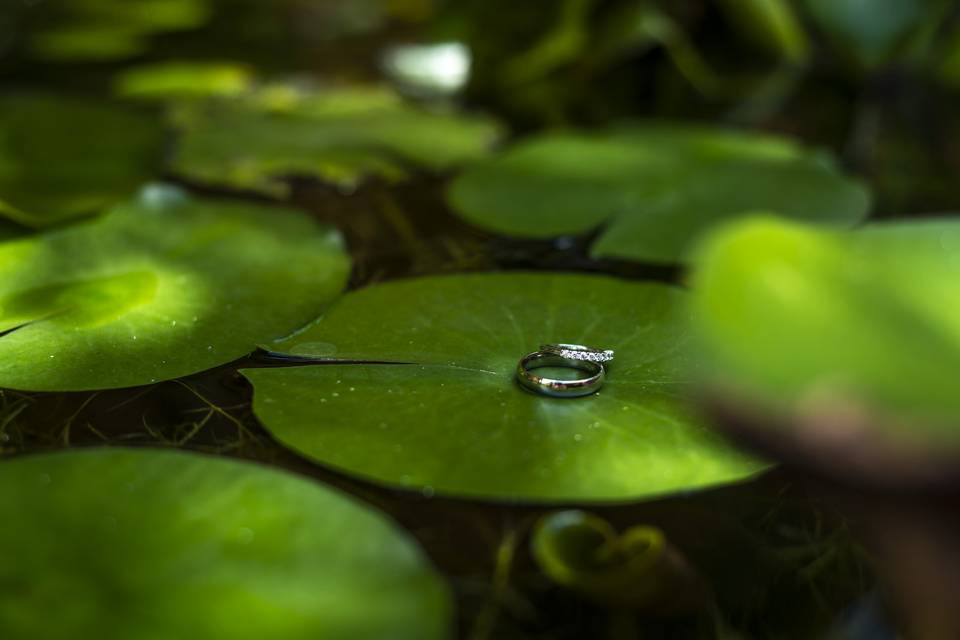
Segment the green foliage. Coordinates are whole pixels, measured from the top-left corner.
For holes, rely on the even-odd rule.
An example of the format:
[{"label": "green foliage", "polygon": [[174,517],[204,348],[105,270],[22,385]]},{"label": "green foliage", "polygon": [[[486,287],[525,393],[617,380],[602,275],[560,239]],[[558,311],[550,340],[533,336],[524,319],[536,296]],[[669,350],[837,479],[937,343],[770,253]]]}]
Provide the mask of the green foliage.
[{"label": "green foliage", "polygon": [[224,97],[235,97],[251,89],[254,75],[246,65],[228,62],[168,61],[132,68],[122,73],[115,82],[115,92],[121,97],[147,101],[190,100]]},{"label": "green foliage", "polygon": [[932,442],[945,447],[960,446],[960,402],[954,378],[960,364],[960,318],[955,311],[960,295],[957,278],[960,252],[960,224],[954,219],[875,224],[854,232],[827,232],[769,218],[741,222],[712,238],[701,251],[694,280],[693,317],[710,361],[707,376],[715,389],[749,401],[775,415],[808,418],[852,415],[869,422],[877,435],[899,442]]},{"label": "green foliage", "polygon": [[820,28],[851,58],[864,67],[874,68],[888,62],[904,45],[909,36],[927,23],[930,19],[939,18],[942,8],[947,4],[940,0],[802,0]]},{"label": "green foliage", "polygon": [[21,458],[0,464],[0,512],[7,514],[0,530],[0,545],[13,551],[0,566],[4,595],[0,603],[0,635],[8,640],[99,638],[106,640],[154,640],[159,638],[303,640],[321,638],[372,640],[387,638],[422,640],[445,638],[450,610],[445,589],[413,542],[382,517],[334,491],[291,475],[250,464],[171,451],[100,449]]},{"label": "green foliage", "polygon": [[191,374],[237,358],[251,351],[257,343],[286,334],[312,319],[344,286],[349,266],[339,235],[296,212],[268,206],[188,199],[153,188],[139,200],[119,206],[99,220],[0,244],[0,387],[34,390],[78,390],[134,386]]},{"label": "green foliage", "polygon": [[[689,413],[683,376],[686,294],[672,287],[581,275],[490,274],[424,278],[375,286],[346,295],[309,329],[273,346],[277,350],[312,357],[415,364],[334,364],[244,371],[255,387],[255,413],[280,442],[322,463],[377,482],[451,494],[516,500],[561,501],[638,500],[746,479],[764,467],[727,446]],[[596,395],[575,399],[548,398],[521,390],[514,378],[517,361],[543,342],[576,342],[618,351],[604,387]]]},{"label": "green foliage", "polygon": [[80,216],[92,214],[131,194],[152,176],[160,161],[163,139],[161,126],[154,118],[117,107],[75,99],[50,96],[20,96],[0,99],[0,214],[28,226],[47,226]]},{"label": "green foliage", "polygon": [[43,6],[44,11],[52,11],[59,18],[30,35],[30,46],[37,57],[57,61],[87,61],[96,62],[127,58],[143,53],[148,49],[150,37],[159,33],[196,28],[206,22],[210,14],[208,0],[59,0],[56,7]]},{"label": "green foliage", "polygon": [[546,516],[539,521],[532,537],[531,546],[534,557],[541,570],[555,582],[604,603],[641,604],[656,596],[662,582],[657,571],[665,553],[665,539],[662,531],[654,527],[644,526],[631,527],[621,535],[605,519],[580,511],[561,511]]},{"label": "green foliage", "polygon": [[593,256],[670,263],[685,260],[691,244],[716,224],[751,213],[770,211],[801,220],[843,226],[861,221],[868,211],[868,195],[863,187],[842,175],[822,153],[808,151],[790,140],[687,125],[658,124],[626,125],[598,134],[549,134],[524,142],[500,155],[473,166],[454,182],[448,198],[461,217],[485,229],[511,235],[544,238],[568,234],[581,234],[604,227],[592,248]]},{"label": "green foliage", "polygon": [[499,127],[490,119],[419,108],[406,103],[387,89],[376,87],[351,87],[312,91],[279,84],[238,100],[207,105],[180,116],[183,131],[172,167],[181,176],[204,183],[279,195],[287,191],[283,178],[294,176],[312,176],[350,190],[367,177],[376,176],[392,181],[402,180],[413,169],[443,172],[485,155],[499,135]]}]

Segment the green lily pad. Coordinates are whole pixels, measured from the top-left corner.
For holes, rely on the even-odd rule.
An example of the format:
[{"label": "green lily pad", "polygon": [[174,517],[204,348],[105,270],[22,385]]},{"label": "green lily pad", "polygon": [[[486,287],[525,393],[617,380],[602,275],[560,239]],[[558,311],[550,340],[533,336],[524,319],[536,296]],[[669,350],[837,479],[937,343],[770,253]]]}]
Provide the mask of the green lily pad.
[{"label": "green lily pad", "polygon": [[887,62],[906,38],[926,20],[940,20],[941,8],[946,4],[940,0],[803,0],[803,4],[820,27],[858,62],[867,67],[875,67]]},{"label": "green lily pad", "polygon": [[59,17],[51,22],[48,17],[41,28],[30,34],[30,46],[36,56],[47,60],[67,62],[102,62],[132,57],[146,52],[149,48],[150,37],[159,33],[191,29],[202,25],[211,17],[208,0],[59,0],[57,7],[42,6],[37,9]]},{"label": "green lily pad", "polygon": [[500,155],[474,165],[455,181],[448,195],[452,206],[467,221],[493,232],[532,238],[544,238],[602,230],[592,249],[593,256],[665,263],[683,261],[695,240],[718,223],[753,212],[774,212],[784,216],[823,224],[851,225],[866,217],[869,196],[859,184],[842,176],[823,154],[804,149],[790,140],[687,125],[657,124],[621,126],[601,134],[549,134],[524,142]]},{"label": "green lily pad", "polygon": [[97,213],[105,207],[132,194],[153,175],[160,162],[163,143],[162,125],[149,116],[117,107],[79,100],[42,96],[22,96],[0,100],[0,214],[28,226],[38,227],[59,223],[70,218]]},{"label": "green lily pad", "polygon": [[282,336],[310,321],[344,286],[349,267],[340,236],[299,213],[275,207],[178,197],[153,189],[140,199],[120,206],[98,220],[0,244],[0,387],[34,390],[78,390],[134,386],[182,376],[227,362],[250,352],[258,342]]},{"label": "green lily pad", "polygon": [[446,589],[414,543],[381,515],[332,490],[294,476],[251,464],[173,451],[98,449],[33,456],[0,463],[0,511],[11,515],[0,529],[0,545],[13,551],[0,566],[4,595],[0,602],[0,636],[11,640],[96,638],[134,640],[165,638],[306,640],[318,638],[372,640],[386,638],[426,640],[446,637],[450,607]]},{"label": "green lily pad", "polygon": [[234,97],[240,95],[252,87],[253,75],[249,68],[241,64],[226,62],[187,61],[169,61],[127,69],[117,79],[115,85],[116,93],[122,97],[147,101],[164,101],[174,99],[201,99],[223,97]]},{"label": "green lily pad", "polygon": [[238,100],[210,105],[180,119],[184,131],[173,164],[174,171],[187,178],[208,184],[281,195],[288,189],[283,177],[310,176],[350,189],[370,175],[390,180],[403,180],[413,168],[438,172],[450,169],[485,155],[501,133],[498,126],[489,118],[460,115],[446,111],[429,111],[407,104],[394,94],[381,88],[347,88],[308,92],[285,86],[274,86]]},{"label": "green lily pad", "polygon": [[[254,410],[264,425],[283,443],[322,463],[377,482],[464,496],[540,501],[639,499],[744,480],[764,466],[729,447],[690,414],[684,398],[685,293],[670,286],[580,275],[486,274],[423,278],[380,285],[346,295],[315,324],[273,348],[304,356],[416,364],[331,364],[243,371],[255,386]],[[513,378],[517,361],[544,342],[574,342],[617,350],[606,384],[596,395],[574,399],[549,398],[523,391]]]},{"label": "green lily pad", "polygon": [[[960,220],[949,219],[877,224],[857,231],[829,232],[782,221],[761,218],[736,224],[708,241],[700,254],[693,298],[698,335],[709,357],[707,381],[719,391],[746,398],[769,413],[786,417],[843,416],[858,423],[867,421],[874,436],[960,448],[960,396],[956,391],[956,375],[960,368],[960,279]],[[782,421],[770,420],[760,425],[768,429]]]}]

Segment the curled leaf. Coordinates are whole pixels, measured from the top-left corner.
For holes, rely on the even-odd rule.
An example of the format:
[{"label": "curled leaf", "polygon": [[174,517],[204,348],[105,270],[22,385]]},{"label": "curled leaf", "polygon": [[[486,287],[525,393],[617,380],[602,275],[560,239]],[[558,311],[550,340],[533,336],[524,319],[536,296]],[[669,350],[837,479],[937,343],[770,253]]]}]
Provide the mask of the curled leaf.
[{"label": "curled leaf", "polygon": [[[695,573],[676,551],[670,547],[660,529],[649,526],[633,526],[619,534],[607,520],[582,511],[573,510],[557,512],[543,517],[536,526],[531,543],[533,555],[541,570],[556,583],[605,604],[633,607],[646,607],[670,600],[674,606],[682,602],[689,606],[692,584],[703,596],[703,587]],[[688,583],[685,591],[674,590],[682,583]]]}]

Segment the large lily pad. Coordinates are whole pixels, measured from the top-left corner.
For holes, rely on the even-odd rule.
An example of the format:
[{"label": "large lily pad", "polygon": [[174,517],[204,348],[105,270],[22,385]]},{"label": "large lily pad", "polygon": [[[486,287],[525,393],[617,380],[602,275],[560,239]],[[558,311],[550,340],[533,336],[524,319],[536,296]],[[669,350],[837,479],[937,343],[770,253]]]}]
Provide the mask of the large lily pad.
[{"label": "large lily pad", "polygon": [[[727,446],[689,414],[684,402],[685,293],[669,286],[579,275],[490,274],[423,278],[380,285],[348,294],[308,330],[274,346],[279,350],[315,357],[414,363],[406,365],[386,364],[320,365],[244,371],[255,387],[254,408],[260,419],[279,440],[315,460],[379,482],[457,495],[541,501],[638,499],[743,480],[761,469],[761,465]],[[547,398],[523,391],[513,379],[517,361],[545,341],[576,342],[618,350],[606,384],[598,394],[578,399]]]},{"label": "large lily pad", "polygon": [[383,517],[332,490],[290,475],[250,464],[170,451],[99,449],[8,460],[0,465],[0,511],[8,515],[0,532],[0,545],[12,551],[0,566],[4,596],[0,601],[0,636],[10,640],[95,638],[133,640],[155,640],[159,638],[312,640],[317,638],[371,640],[387,638],[426,640],[445,637],[450,609],[445,588],[414,544]]},{"label": "large lily pad", "polygon": [[549,134],[527,141],[492,159],[475,164],[452,185],[449,202],[462,217],[481,228],[510,235],[538,238],[584,233],[603,227],[592,249],[593,256],[667,263],[683,260],[695,239],[718,223],[753,212],[766,211],[801,220],[846,226],[860,221],[867,214],[868,196],[860,185],[842,176],[825,155],[802,148],[787,139],[686,125],[646,124],[624,126],[599,134]]},{"label": "large lily pad", "polygon": [[390,91],[378,88],[349,88],[321,91],[304,91],[282,86],[270,87],[245,98],[211,105],[180,120],[185,129],[172,168],[182,176],[205,183],[282,195],[288,189],[282,179],[291,176],[312,176],[350,189],[367,176],[377,176],[390,180],[403,179],[411,169],[443,171],[485,155],[500,133],[497,125],[487,118],[424,110],[407,104]]},{"label": "large lily pad", "polygon": [[79,100],[39,96],[22,96],[0,100],[0,214],[30,226],[45,226],[79,216],[97,213],[105,207],[134,193],[153,173],[159,164],[163,141],[162,125],[148,116],[116,107]]},{"label": "large lily pad", "polygon": [[[833,424],[831,439],[837,442],[882,437],[900,444],[927,442],[960,451],[960,400],[955,379],[960,367],[960,271],[960,221],[953,219],[878,224],[851,232],[829,232],[769,219],[757,219],[733,226],[708,242],[701,253],[694,298],[698,331],[712,363],[708,380],[718,390],[748,401],[774,415],[806,420],[822,430]],[[788,424],[783,420],[758,421],[759,428]]]},{"label": "large lily pad", "polygon": [[132,386],[182,376],[226,362],[251,351],[257,343],[281,336],[311,320],[344,286],[349,265],[338,233],[314,224],[307,216],[281,208],[210,200],[192,200],[153,189],[140,199],[120,206],[99,220],[0,244],[0,386],[33,390],[75,390]]}]

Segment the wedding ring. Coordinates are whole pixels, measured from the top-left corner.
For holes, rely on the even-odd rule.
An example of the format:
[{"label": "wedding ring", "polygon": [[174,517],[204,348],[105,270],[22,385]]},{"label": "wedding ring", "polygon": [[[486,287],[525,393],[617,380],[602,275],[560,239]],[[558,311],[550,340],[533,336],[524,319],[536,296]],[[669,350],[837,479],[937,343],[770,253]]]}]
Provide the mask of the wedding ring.
[{"label": "wedding ring", "polygon": [[614,359],[615,352],[612,350],[602,350],[578,344],[572,344],[561,343],[557,344],[544,344],[540,346],[540,351],[556,354],[566,358],[580,360],[586,360],[596,362],[608,362]]},{"label": "wedding ring", "polygon": [[[551,351],[537,351],[522,358],[518,364],[516,373],[519,383],[525,388],[538,394],[564,398],[586,396],[597,392],[603,384],[605,377],[605,370],[602,364],[591,359],[566,357]],[[556,367],[569,368],[585,373],[584,377],[567,380],[551,378],[534,374],[533,370],[545,367]]]}]

